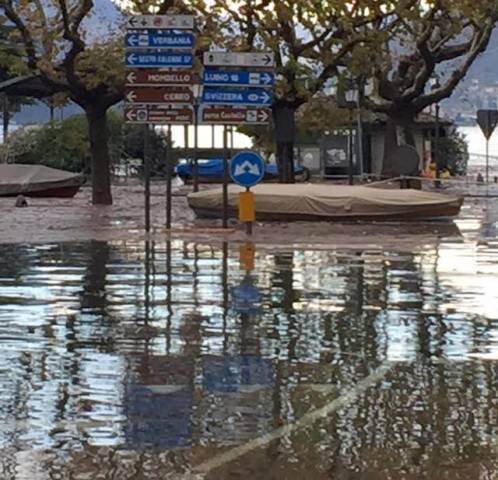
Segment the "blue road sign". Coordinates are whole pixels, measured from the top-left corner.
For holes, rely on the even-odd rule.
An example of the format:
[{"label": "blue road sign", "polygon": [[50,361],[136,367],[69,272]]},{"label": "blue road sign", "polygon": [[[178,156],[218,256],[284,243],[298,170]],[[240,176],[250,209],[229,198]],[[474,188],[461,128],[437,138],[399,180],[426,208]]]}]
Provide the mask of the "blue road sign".
[{"label": "blue road sign", "polygon": [[126,34],[126,48],[146,48],[189,49],[193,49],[195,44],[195,38],[194,34],[188,33],[175,33],[171,31],[146,30]]},{"label": "blue road sign", "polygon": [[265,163],[263,158],[258,153],[251,151],[243,151],[234,156],[230,163],[230,174],[235,183],[245,187],[250,187],[256,185],[263,179],[265,172]]},{"label": "blue road sign", "polygon": [[187,68],[192,67],[194,58],[192,53],[170,52],[143,51],[141,52],[127,52],[126,57],[126,66],[130,67],[141,68],[168,67],[174,67],[179,68],[183,67]]},{"label": "blue road sign", "polygon": [[255,87],[272,87],[275,82],[275,76],[273,72],[238,71],[228,71],[212,69],[205,69],[203,78],[204,78],[204,85],[230,86],[231,85]]},{"label": "blue road sign", "polygon": [[271,105],[273,101],[273,93],[264,89],[259,88],[251,89],[252,88],[247,89],[204,87],[203,102],[207,104],[230,105],[266,106]]}]

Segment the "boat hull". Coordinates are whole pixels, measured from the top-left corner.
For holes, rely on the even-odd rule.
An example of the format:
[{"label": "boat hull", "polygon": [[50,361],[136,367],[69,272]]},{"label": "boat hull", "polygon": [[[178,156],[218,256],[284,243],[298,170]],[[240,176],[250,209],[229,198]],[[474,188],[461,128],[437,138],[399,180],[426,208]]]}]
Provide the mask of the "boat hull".
[{"label": "boat hull", "polygon": [[[289,222],[293,221],[330,222],[379,221],[392,221],[446,220],[458,216],[463,202],[463,198],[435,193],[412,190],[391,190],[371,189],[367,187],[323,186],[316,187],[316,192],[312,185],[306,186],[275,185],[255,187],[256,203],[256,218],[261,221]],[[187,197],[189,204],[199,218],[221,218],[223,213],[222,190],[191,194]],[[230,218],[238,218],[238,194],[241,190],[231,186],[229,191],[228,214]]]},{"label": "boat hull", "polygon": [[71,198],[75,196],[85,181],[85,177],[73,173],[42,166],[22,165],[0,165],[0,197],[14,197],[21,195],[28,197],[57,198]]}]

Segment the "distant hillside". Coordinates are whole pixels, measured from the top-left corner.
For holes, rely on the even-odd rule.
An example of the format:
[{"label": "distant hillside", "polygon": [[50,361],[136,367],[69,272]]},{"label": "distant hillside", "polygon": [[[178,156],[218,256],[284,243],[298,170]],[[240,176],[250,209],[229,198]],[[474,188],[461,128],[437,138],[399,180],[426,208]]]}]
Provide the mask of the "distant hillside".
[{"label": "distant hillside", "polygon": [[498,29],[496,29],[487,50],[477,59],[471,68],[466,78],[466,83],[471,79],[478,79],[482,83],[494,83],[498,81]]},{"label": "distant hillside", "polygon": [[[21,125],[26,125],[49,122],[50,118],[50,111],[48,106],[41,102],[38,102],[37,104],[25,107],[19,113],[15,114],[13,119],[14,123]],[[71,115],[83,113],[83,110],[78,106],[74,104],[70,104],[62,110],[62,116],[66,118]],[[57,108],[54,113],[56,119],[60,119],[61,115],[61,110]]]}]

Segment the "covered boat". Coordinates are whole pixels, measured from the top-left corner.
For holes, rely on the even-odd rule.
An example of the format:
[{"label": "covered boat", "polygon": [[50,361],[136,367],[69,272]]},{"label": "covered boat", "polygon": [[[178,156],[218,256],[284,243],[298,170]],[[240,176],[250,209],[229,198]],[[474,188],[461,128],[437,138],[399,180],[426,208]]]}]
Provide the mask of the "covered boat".
[{"label": "covered boat", "polygon": [[[453,217],[459,214],[464,198],[451,195],[408,189],[400,190],[372,188],[364,186],[327,185],[305,184],[277,184],[269,185],[261,184],[251,189],[255,194],[257,219],[264,221],[302,221],[399,220],[435,219],[445,217]],[[222,188],[188,194],[188,203],[199,217],[219,218],[222,214],[223,202]],[[245,190],[241,187],[230,185],[228,199],[230,217],[238,216],[238,194]]]},{"label": "covered boat", "polygon": [[69,172],[40,165],[0,164],[0,196],[13,196],[22,195],[30,197],[54,197],[69,198],[74,196],[78,191],[85,181],[85,179],[82,175]]},{"label": "covered boat", "polygon": [[[223,183],[224,165],[224,159],[213,159],[211,160],[200,160],[198,164],[198,169],[199,181],[202,183]],[[189,161],[189,162],[179,164],[176,169],[178,176],[186,183],[192,182],[194,174],[194,167],[193,162]],[[278,180],[278,168],[276,164],[270,164],[266,164],[266,168],[264,180],[267,181]],[[295,165],[295,170],[296,180],[301,181],[308,181],[310,176],[309,170],[304,167]]]}]

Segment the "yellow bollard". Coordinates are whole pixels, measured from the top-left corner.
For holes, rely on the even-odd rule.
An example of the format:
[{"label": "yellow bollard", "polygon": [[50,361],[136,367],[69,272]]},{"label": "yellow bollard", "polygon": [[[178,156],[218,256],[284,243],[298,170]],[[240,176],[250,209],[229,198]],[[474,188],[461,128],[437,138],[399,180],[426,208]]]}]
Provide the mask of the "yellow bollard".
[{"label": "yellow bollard", "polygon": [[252,271],[255,267],[255,259],[256,249],[254,243],[246,243],[241,245],[239,250],[240,258],[239,256],[241,270]]},{"label": "yellow bollard", "polygon": [[239,220],[242,222],[254,222],[256,218],[255,215],[255,202],[254,195],[250,190],[245,192],[241,192],[239,198]]}]

